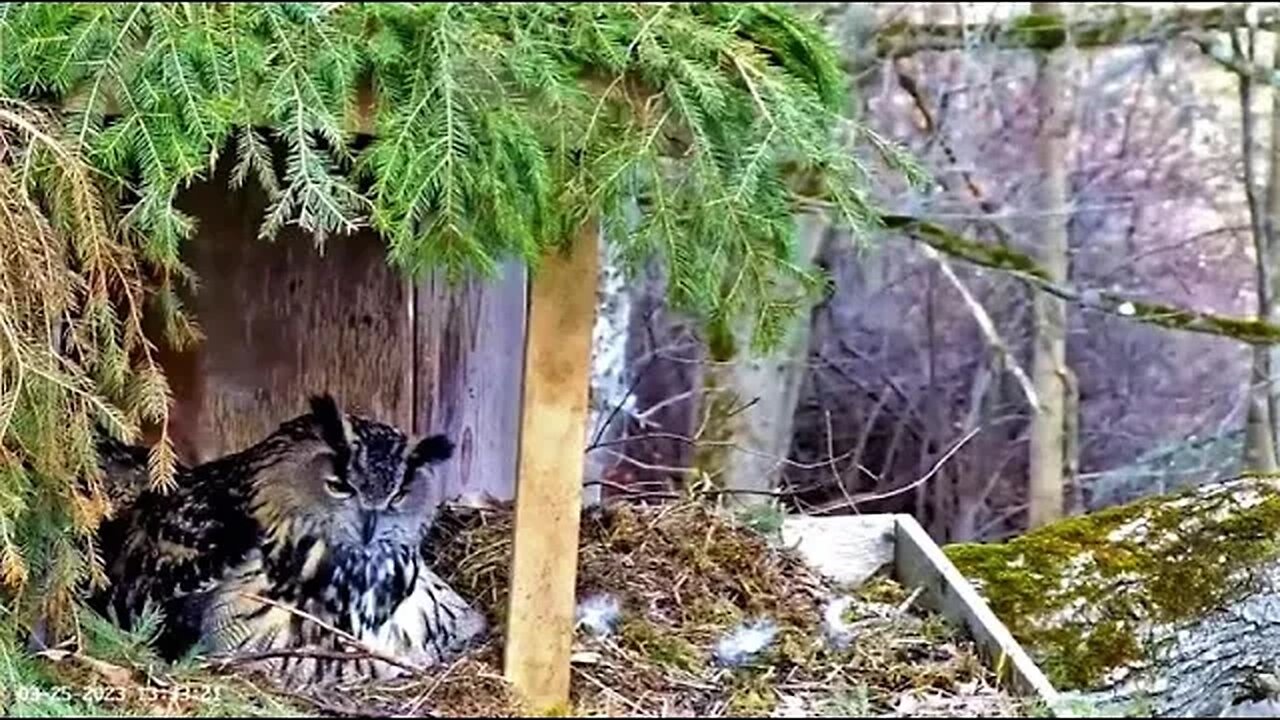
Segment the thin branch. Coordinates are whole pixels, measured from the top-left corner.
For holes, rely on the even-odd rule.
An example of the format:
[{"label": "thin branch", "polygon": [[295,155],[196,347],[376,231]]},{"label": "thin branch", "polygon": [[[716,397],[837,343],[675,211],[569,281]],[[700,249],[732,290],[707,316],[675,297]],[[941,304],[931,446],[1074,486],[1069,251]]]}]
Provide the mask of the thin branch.
[{"label": "thin branch", "polygon": [[961,296],[974,318],[993,353],[999,358],[1003,367],[1007,368],[1016,378],[1029,404],[1034,408],[1040,408],[1039,399],[1031,381],[1000,336],[990,316],[978,300],[972,295],[951,266],[936,249],[929,245],[920,245],[922,252],[937,264],[944,275]]},{"label": "thin branch", "polygon": [[1194,32],[1187,37],[1208,57],[1220,66],[1238,76],[1241,81],[1280,87],[1280,76],[1274,70],[1254,64],[1251,58],[1244,57],[1237,40],[1233,37],[1231,49],[1225,49],[1211,36]]},{"label": "thin branch", "polygon": [[599,442],[604,435],[607,429],[624,406],[634,393],[639,384],[653,365],[652,361],[644,363],[636,373],[625,394],[619,402],[615,403],[609,414],[599,425],[593,435],[592,444]]},{"label": "thin branch", "polygon": [[1079,48],[1095,48],[1164,43],[1187,33],[1229,29],[1247,25],[1250,12],[1256,13],[1261,24],[1266,25],[1280,16],[1280,8],[1256,3],[1238,3],[1208,8],[1177,7],[1169,9],[1113,5],[1096,8],[1069,21],[1020,13],[1006,21],[974,23],[916,23],[900,21],[881,26],[875,33],[875,53],[878,58],[898,58],[929,51],[937,52],[969,50],[976,48],[1050,50],[1062,44],[1069,37],[1073,46]]},{"label": "thin branch", "polygon": [[854,504],[845,485],[843,478],[836,465],[837,461],[834,451],[834,441],[830,410],[824,410],[826,428],[828,461],[830,466],[834,482],[847,503],[849,503],[850,507],[854,507]]},{"label": "thin branch", "polygon": [[230,666],[248,664],[265,660],[284,658],[292,658],[338,660],[342,661],[375,658],[375,656],[361,652],[304,648],[285,648],[273,650],[249,653],[241,653],[233,655],[215,655],[208,658],[208,665],[216,665],[221,669]]},{"label": "thin branch", "polygon": [[1147,302],[1093,289],[1082,289],[1051,280],[1047,274],[1031,257],[1006,247],[999,247],[964,237],[933,222],[907,216],[887,215],[881,218],[887,228],[901,231],[942,252],[977,265],[1001,271],[1017,278],[1037,289],[1089,309],[1171,329],[1230,338],[1249,344],[1270,345],[1280,342],[1280,328],[1261,319],[1227,316],[1163,304]]},{"label": "thin branch", "polygon": [[285,605],[271,599],[253,593],[241,592],[241,596],[285,611],[307,620],[327,631],[354,648],[374,658],[405,670],[416,675],[422,673],[424,669],[407,663],[370,647],[351,634],[323,621],[311,614],[292,606]]},{"label": "thin branch", "polygon": [[[772,460],[779,464],[801,470],[813,470],[820,469],[853,456],[857,450],[851,450],[833,458],[810,463],[802,462],[741,446],[730,440],[705,440],[669,432],[654,432],[597,443],[587,448],[588,452],[599,449],[603,449],[644,469],[678,472],[693,472],[695,468],[679,468],[659,466],[647,466],[621,453],[607,450],[609,447],[648,440],[669,440],[695,447],[722,447],[757,457]],[[872,478],[879,481],[880,477],[859,463],[858,468]]]},{"label": "thin branch", "polygon": [[[902,487],[879,493],[871,493],[855,495],[849,507],[855,509],[856,505],[867,502],[886,499],[910,492],[927,482],[940,470],[942,466],[976,435],[981,431],[983,427],[978,427],[971,430],[940,457],[926,473],[916,480]],[[819,511],[823,514],[844,507],[846,503],[841,502],[837,503],[824,505]]]}]

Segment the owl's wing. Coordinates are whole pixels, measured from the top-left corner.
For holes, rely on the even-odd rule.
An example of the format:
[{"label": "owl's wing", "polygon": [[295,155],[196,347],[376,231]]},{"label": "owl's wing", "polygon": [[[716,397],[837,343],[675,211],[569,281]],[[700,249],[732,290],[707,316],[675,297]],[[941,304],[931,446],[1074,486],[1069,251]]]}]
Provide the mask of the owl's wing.
[{"label": "owl's wing", "polygon": [[165,615],[160,645],[179,653],[198,638],[198,620],[192,618],[192,604],[214,589],[226,568],[238,561],[258,540],[258,524],[246,510],[247,502],[238,488],[204,478],[187,468],[178,468],[177,487],[167,492],[149,488],[137,490],[138,472],[145,482],[145,449],[140,472],[137,466],[138,453],[106,455],[103,466],[117,478],[108,494],[122,501],[114,517],[101,525],[98,537],[109,585],[92,599],[91,605],[100,612],[114,615],[117,622],[128,629],[148,605],[164,610]]}]

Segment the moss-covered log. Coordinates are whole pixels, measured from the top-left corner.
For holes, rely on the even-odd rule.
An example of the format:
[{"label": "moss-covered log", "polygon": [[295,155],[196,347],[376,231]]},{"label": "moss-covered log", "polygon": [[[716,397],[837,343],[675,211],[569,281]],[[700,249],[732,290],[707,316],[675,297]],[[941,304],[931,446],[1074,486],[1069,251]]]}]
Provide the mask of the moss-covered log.
[{"label": "moss-covered log", "polygon": [[963,236],[935,223],[908,216],[885,215],[880,218],[887,229],[899,230],[940,251],[974,264],[1011,274],[1038,289],[1089,309],[1171,329],[1226,337],[1250,344],[1270,345],[1280,343],[1280,328],[1261,319],[1233,317],[1170,305],[1137,300],[1112,293],[1078,288],[1051,280],[1045,270],[1031,257],[1010,248],[977,241]]},{"label": "moss-covered log", "polygon": [[1113,710],[1118,705],[1163,716],[1213,716],[1254,691],[1280,651],[1280,480],[1254,477],[1238,479],[1063,520],[1002,544],[959,544],[943,549],[1060,690]]},{"label": "moss-covered log", "polygon": [[[876,55],[881,58],[903,57],[924,51],[951,51],[983,46],[1010,49],[1030,49],[1049,50],[1070,42],[1074,47],[1086,48],[1159,43],[1186,33],[1229,29],[1248,25],[1249,4],[1240,3],[1207,8],[1197,7],[1154,8],[1117,5],[1095,7],[1079,14],[1065,25],[1061,19],[1043,15],[1023,14],[1003,23],[916,23],[904,20],[876,28]],[[1257,4],[1253,11],[1257,13],[1259,25],[1264,25],[1280,16],[1280,8]]]}]

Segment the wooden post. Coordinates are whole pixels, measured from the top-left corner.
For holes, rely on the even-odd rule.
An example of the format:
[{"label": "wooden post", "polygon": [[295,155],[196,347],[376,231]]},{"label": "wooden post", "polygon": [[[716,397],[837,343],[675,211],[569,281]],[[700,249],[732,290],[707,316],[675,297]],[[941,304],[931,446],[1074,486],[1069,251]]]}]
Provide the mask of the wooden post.
[{"label": "wooden post", "polygon": [[567,711],[574,615],[585,432],[598,269],[597,234],[594,221],[581,228],[568,254],[549,255],[531,279],[527,327],[511,585],[504,672],[534,712]]}]

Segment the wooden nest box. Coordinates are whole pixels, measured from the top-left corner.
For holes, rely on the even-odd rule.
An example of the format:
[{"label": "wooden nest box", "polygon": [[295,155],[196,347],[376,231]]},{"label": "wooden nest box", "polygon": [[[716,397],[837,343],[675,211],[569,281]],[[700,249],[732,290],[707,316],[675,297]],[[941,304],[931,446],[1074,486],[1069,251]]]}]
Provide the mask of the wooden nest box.
[{"label": "wooden nest box", "polygon": [[[487,284],[471,278],[452,286],[438,273],[416,284],[386,263],[382,241],[372,230],[331,238],[320,249],[296,227],[286,227],[274,244],[258,239],[256,230],[266,206],[265,194],[252,183],[234,192],[228,189],[229,161],[208,178],[186,190],[179,204],[199,221],[196,237],[183,246],[184,259],[200,280],[199,290],[186,300],[206,338],[187,352],[160,349],[174,395],[169,431],[181,459],[199,463],[250,445],[286,418],[304,412],[306,396],[326,389],[352,409],[416,432],[445,432],[458,444],[455,460],[442,469],[441,499],[468,492],[484,492],[517,502],[505,668],[507,676],[534,707],[562,707],[568,699],[583,462],[598,265],[596,221],[584,225],[565,253],[552,253],[530,277],[519,264],[508,264],[500,280]],[[364,102],[357,129],[372,127],[370,106]]]}]

